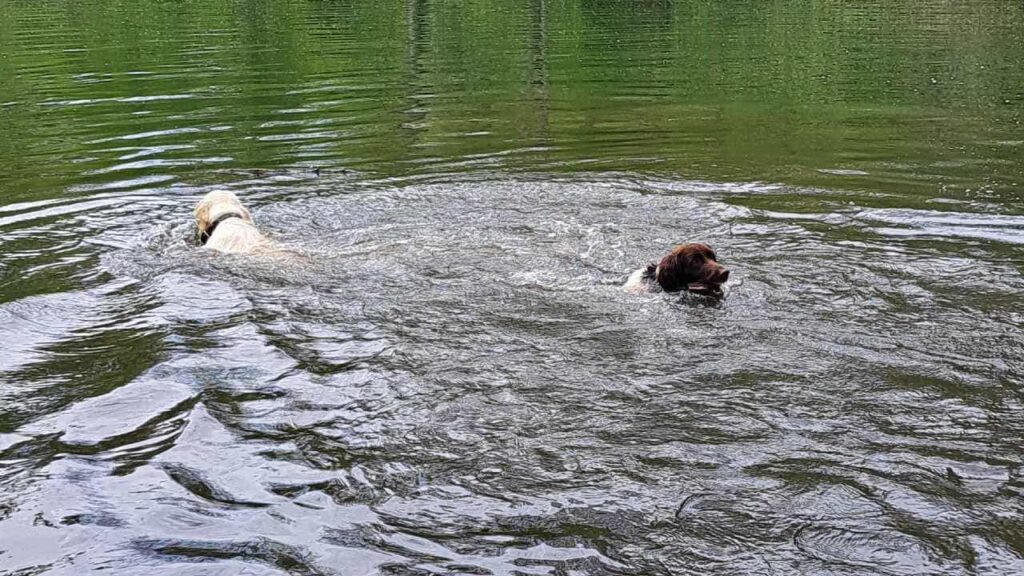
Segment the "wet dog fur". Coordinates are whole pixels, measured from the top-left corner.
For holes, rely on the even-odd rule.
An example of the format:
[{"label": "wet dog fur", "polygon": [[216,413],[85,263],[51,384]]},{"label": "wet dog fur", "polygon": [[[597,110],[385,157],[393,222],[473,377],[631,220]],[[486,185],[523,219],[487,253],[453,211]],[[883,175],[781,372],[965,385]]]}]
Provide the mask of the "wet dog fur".
[{"label": "wet dog fur", "polygon": [[624,286],[628,292],[638,293],[664,291],[665,292],[688,292],[716,298],[723,296],[722,286],[728,279],[730,271],[717,262],[717,256],[709,245],[701,243],[686,243],[675,247],[657,263],[653,263],[632,273]]},{"label": "wet dog fur", "polygon": [[252,253],[269,249],[273,244],[256,228],[249,211],[231,191],[215,190],[205,195],[194,208],[194,216],[199,235],[199,241],[203,248],[226,253]]}]

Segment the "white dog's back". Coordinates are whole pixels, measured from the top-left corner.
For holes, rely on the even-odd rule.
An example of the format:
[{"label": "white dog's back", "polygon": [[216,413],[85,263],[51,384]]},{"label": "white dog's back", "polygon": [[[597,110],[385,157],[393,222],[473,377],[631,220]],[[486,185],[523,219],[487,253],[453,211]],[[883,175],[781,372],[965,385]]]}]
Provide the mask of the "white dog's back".
[{"label": "white dog's back", "polygon": [[203,247],[227,253],[248,253],[269,247],[269,242],[252,223],[238,218],[231,218],[220,222]]}]

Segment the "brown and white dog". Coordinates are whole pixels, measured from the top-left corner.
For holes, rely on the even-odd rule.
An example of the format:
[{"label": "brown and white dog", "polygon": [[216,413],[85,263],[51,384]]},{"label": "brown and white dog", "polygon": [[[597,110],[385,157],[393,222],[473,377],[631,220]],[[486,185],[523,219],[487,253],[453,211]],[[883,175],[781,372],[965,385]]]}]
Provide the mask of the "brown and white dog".
[{"label": "brown and white dog", "polygon": [[199,243],[205,248],[227,253],[251,253],[271,247],[272,242],[260,233],[254,224],[249,211],[241,203],[235,194],[229,191],[217,190],[209,193],[201,199],[195,208],[194,215],[199,234]]},{"label": "brown and white dog", "polygon": [[660,291],[671,292],[685,291],[715,298],[719,298],[723,295],[722,286],[728,279],[730,271],[718,263],[715,253],[708,245],[701,243],[687,243],[677,246],[657,263],[651,263],[647,266],[632,273],[624,286],[627,291],[635,293]]}]

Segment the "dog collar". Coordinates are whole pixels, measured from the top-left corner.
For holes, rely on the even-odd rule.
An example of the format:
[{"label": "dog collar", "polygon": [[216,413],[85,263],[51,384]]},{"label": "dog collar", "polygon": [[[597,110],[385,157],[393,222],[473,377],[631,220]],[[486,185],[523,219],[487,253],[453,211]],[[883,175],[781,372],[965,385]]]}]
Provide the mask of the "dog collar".
[{"label": "dog collar", "polygon": [[206,229],[200,231],[199,238],[200,245],[205,245],[215,231],[219,224],[229,219],[234,218],[245,219],[242,214],[234,212],[227,212],[214,219]]}]

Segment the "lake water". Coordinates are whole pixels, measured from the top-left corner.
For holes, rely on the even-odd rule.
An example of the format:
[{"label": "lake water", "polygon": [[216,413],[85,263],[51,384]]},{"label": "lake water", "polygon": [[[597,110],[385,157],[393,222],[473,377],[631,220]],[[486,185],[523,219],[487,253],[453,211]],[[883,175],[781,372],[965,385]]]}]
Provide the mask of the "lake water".
[{"label": "lake water", "polygon": [[[1024,3],[1010,2],[784,0],[777,2],[350,0],[69,2],[0,0],[0,573],[7,575],[430,575],[1023,574],[1024,565]],[[723,301],[624,293],[619,287],[631,271],[688,239],[709,242],[733,273]],[[294,249],[290,259],[216,255],[195,249],[190,209],[216,187],[236,191],[266,233]]]}]

